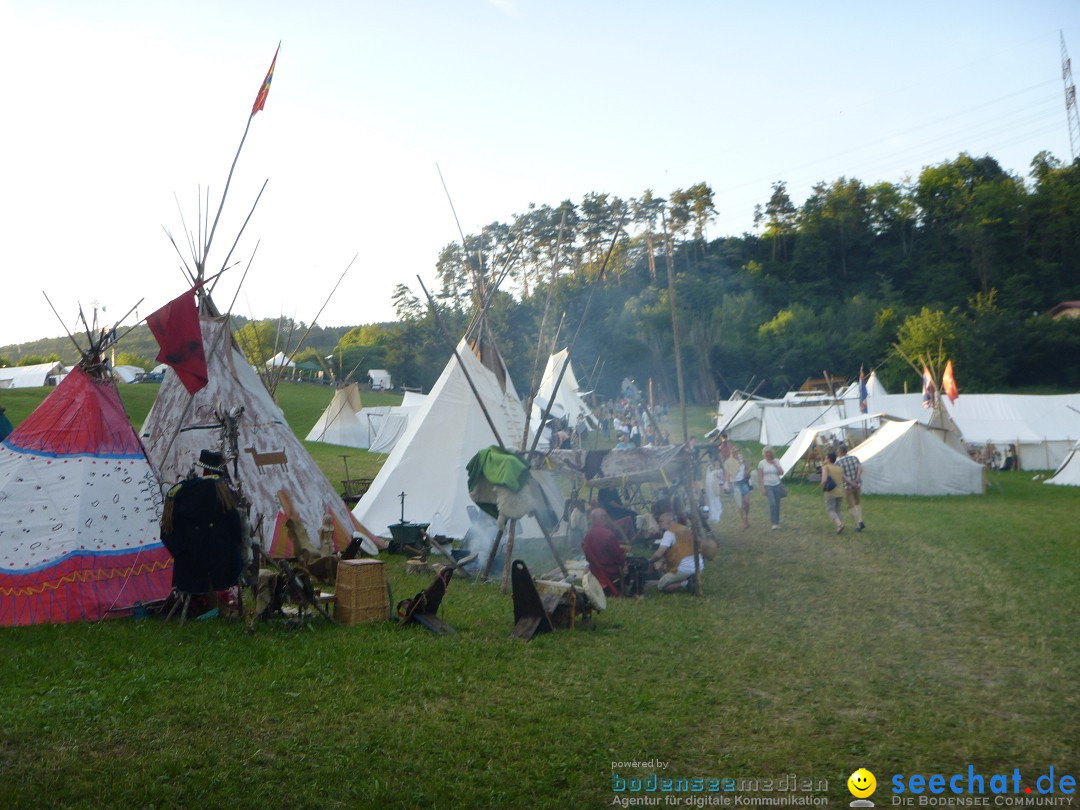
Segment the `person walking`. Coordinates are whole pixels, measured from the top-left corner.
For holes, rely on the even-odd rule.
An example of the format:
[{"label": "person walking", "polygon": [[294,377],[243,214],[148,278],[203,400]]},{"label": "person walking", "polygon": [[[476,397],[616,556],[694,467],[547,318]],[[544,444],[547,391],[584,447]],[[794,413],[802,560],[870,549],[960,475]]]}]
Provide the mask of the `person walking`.
[{"label": "person walking", "polygon": [[732,488],[742,523],[743,528],[749,528],[749,518],[751,482],[749,467],[741,449],[735,448],[733,452],[733,458],[735,462],[734,469],[731,475]]},{"label": "person walking", "polygon": [[780,530],[780,500],[787,494],[781,480],[784,470],[775,456],[772,446],[766,446],[762,449],[764,457],[758,466],[757,473],[759,487],[768,502],[772,530]]},{"label": "person walking", "polygon": [[845,477],[844,492],[847,508],[855,523],[857,532],[862,532],[865,527],[862,517],[861,498],[861,484],[862,466],[860,461],[856,456],[849,454],[847,444],[841,444],[838,449],[839,453],[837,461]]},{"label": "person walking", "polygon": [[821,469],[821,487],[824,494],[826,511],[833,520],[837,534],[842,533],[845,527],[842,517],[842,503],[845,483],[847,479],[837,461],[837,456],[835,452],[829,452]]}]

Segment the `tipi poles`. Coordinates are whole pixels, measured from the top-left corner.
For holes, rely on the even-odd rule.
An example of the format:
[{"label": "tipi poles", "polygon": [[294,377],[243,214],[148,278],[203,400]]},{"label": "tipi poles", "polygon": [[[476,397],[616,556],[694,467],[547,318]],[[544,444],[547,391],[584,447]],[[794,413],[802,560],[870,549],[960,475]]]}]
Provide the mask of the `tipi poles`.
[{"label": "tipi poles", "polygon": [[[567,356],[554,384],[549,400],[545,408],[540,421],[541,426],[546,422],[563,378],[569,365],[571,353],[587,317],[595,291],[599,283],[603,278],[605,271],[624,224],[626,216],[624,214],[616,229],[603,263],[593,283],[577,328],[567,350]],[[534,452],[538,443],[541,434],[537,433],[532,440],[530,452]]]},{"label": "tipi poles", "polygon": [[[532,378],[526,405],[525,420],[525,428],[521,442],[521,451],[525,450],[530,430],[532,405],[538,385],[539,366],[542,350],[544,334],[554,288],[553,284],[549,285],[538,336],[537,348]],[[553,261],[553,276],[557,273],[558,265],[558,259],[561,248],[562,237],[566,216],[566,212],[564,208],[561,218]],[[542,429],[543,425],[537,425],[538,430]]]},{"label": "tipi poles", "polygon": [[485,417],[500,448],[505,451],[506,447],[466,367],[446,327],[439,314],[434,301],[418,275],[418,281],[428,301],[432,312],[460,367]]}]

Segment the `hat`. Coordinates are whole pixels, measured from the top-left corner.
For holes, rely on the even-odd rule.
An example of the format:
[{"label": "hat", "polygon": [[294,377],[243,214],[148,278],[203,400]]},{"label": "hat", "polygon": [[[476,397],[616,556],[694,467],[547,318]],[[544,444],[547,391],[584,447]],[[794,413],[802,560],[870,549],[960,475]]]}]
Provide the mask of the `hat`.
[{"label": "hat", "polygon": [[221,473],[224,473],[224,462],[223,455],[219,452],[208,450],[202,450],[198,459],[195,464],[205,470]]}]

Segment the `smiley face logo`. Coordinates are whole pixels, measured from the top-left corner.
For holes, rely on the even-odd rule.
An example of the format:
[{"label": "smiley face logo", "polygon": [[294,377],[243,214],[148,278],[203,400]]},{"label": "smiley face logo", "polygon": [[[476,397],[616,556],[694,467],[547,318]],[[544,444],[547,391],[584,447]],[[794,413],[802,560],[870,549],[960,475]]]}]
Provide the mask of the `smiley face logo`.
[{"label": "smiley face logo", "polygon": [[868,770],[864,768],[860,768],[850,775],[847,784],[852,795],[860,799],[865,798],[873,794],[876,788],[876,780],[873,774]]}]

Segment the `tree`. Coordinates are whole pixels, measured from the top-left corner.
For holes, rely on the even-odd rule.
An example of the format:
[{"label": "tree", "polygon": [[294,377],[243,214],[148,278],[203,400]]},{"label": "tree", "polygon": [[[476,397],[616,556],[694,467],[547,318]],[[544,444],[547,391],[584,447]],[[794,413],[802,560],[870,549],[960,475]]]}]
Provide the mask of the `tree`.
[{"label": "tree", "polygon": [[277,323],[268,319],[247,323],[235,332],[237,342],[250,363],[257,368],[264,366],[276,353],[275,347],[277,343],[278,329]]},{"label": "tree", "polygon": [[923,363],[933,366],[943,366],[946,358],[955,358],[959,349],[957,315],[956,311],[949,313],[924,307],[918,314],[906,317],[899,328],[895,347],[901,358],[917,365]]},{"label": "tree", "polygon": [[48,363],[60,362],[61,358],[57,353],[52,353],[47,356],[36,355],[32,354],[24,356],[17,361],[16,366],[23,367],[35,365],[41,365]]},{"label": "tree", "polygon": [[641,198],[631,199],[632,222],[643,230],[647,253],[647,260],[650,280],[655,283],[657,279],[655,255],[655,239],[657,224],[660,218],[663,200],[655,198],[651,189],[646,189]]},{"label": "tree", "polygon": [[771,247],[771,261],[779,259],[786,261],[789,256],[789,245],[796,231],[798,220],[798,210],[791,200],[787,192],[785,183],[781,181],[772,183],[772,194],[764,209],[765,221],[765,238],[769,239]]},{"label": "tree", "polygon": [[145,371],[149,371],[156,364],[150,359],[131,352],[119,352],[116,357],[116,366],[132,366],[141,368]]}]

